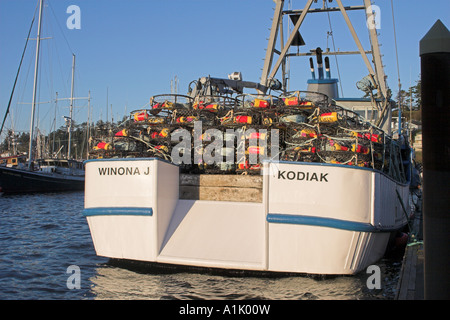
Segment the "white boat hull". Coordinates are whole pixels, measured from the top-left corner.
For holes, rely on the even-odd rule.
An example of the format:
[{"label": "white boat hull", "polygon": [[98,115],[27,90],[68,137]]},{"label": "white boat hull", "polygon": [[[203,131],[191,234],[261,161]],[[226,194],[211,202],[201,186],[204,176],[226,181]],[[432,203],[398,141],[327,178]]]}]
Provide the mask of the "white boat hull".
[{"label": "white boat hull", "polygon": [[402,228],[408,222],[401,203],[408,205],[409,189],[407,185],[397,183],[387,176],[377,171],[350,166],[287,162],[277,163],[268,162],[263,165],[262,202],[249,202],[189,200],[179,198],[179,167],[157,159],[107,159],[87,161],[86,166],[85,211],[97,255],[113,258],[203,267],[259,271],[318,274],[354,274],[377,262],[385,252],[391,233]]}]

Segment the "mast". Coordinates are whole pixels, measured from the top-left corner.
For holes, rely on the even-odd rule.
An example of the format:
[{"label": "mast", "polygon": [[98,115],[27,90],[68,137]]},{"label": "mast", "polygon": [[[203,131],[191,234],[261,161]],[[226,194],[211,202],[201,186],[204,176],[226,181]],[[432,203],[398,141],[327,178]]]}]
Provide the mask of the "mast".
[{"label": "mast", "polygon": [[75,61],[75,54],[73,54],[72,72],[71,91],[70,106],[69,123],[69,127],[68,129],[69,133],[68,144],[68,148],[67,159],[70,159],[71,155],[71,144],[72,124],[73,109],[74,93],[74,81]]},{"label": "mast", "polygon": [[[276,5],[268,47],[266,52],[266,56],[260,83],[266,86],[269,80],[275,77],[275,75],[285,58],[298,30],[303,22],[305,17],[313,2],[313,0],[308,0],[306,5],[287,40],[281,52],[276,52],[275,45],[277,40],[278,32],[278,26],[282,18],[283,8],[284,4],[284,0],[277,0]],[[272,68],[273,58],[273,52],[280,54],[274,66]]]},{"label": "mast", "polygon": [[[276,5],[262,73],[260,83],[266,86],[274,78],[280,67],[282,67],[283,80],[285,80],[285,72],[283,65],[287,57],[296,56],[307,56],[318,55],[315,51],[306,52],[288,53],[290,46],[294,45],[294,39],[298,36],[299,30],[307,14],[311,14],[327,12],[340,12],[344,19],[348,29],[358,50],[354,51],[343,51],[339,50],[334,52],[328,50],[320,53],[325,56],[338,55],[360,55],[368,71],[368,77],[370,80],[372,87],[376,92],[372,99],[372,107],[378,111],[378,118],[375,123],[389,133],[391,112],[390,91],[387,86],[385,73],[383,67],[377,34],[377,30],[374,26],[375,13],[373,12],[370,0],[360,0],[363,4],[346,6],[342,2],[342,0],[335,0],[336,6],[332,7],[328,7],[326,0],[323,0],[323,6],[314,8],[313,4],[319,2],[316,0],[305,0],[306,4],[302,10],[283,10],[284,0],[274,0]],[[371,50],[365,50],[352,24],[347,12],[355,10],[364,10],[366,15],[366,21],[373,25],[369,27],[369,35]],[[275,48],[284,15],[297,16],[296,20],[293,20],[294,26],[287,36],[287,40],[280,39],[280,50]],[[286,91],[285,81],[283,81],[284,87]],[[369,53],[372,57],[368,57]],[[330,3],[334,1],[329,0]]]},{"label": "mast", "polygon": [[34,126],[36,102],[37,88],[38,72],[39,56],[40,46],[40,42],[41,22],[42,18],[43,0],[40,0],[38,27],[36,42],[35,70],[34,71],[33,95],[32,105],[30,129],[30,136],[29,145],[28,158],[29,156],[28,164],[28,168],[31,169],[33,158],[33,146]]},{"label": "mast", "polygon": [[[372,21],[372,27],[368,27],[369,31],[370,40],[372,48],[371,49],[373,53],[373,61],[375,70],[376,82],[377,86],[379,87],[379,91],[382,96],[388,98],[388,88],[386,82],[386,78],[381,57],[382,56],[380,51],[378,38],[377,33],[377,29],[374,27],[376,22]],[[364,4],[366,8],[366,13],[367,21],[373,20],[376,18],[374,13],[372,11],[371,4],[371,0],[364,0]]]},{"label": "mast", "polygon": [[282,20],[282,12],[284,4],[284,0],[279,0],[276,2],[276,6],[269,39],[268,47],[266,51],[265,61],[261,78],[261,84],[267,87],[268,78],[270,70],[272,66],[273,57],[279,28],[280,23]]},{"label": "mast", "polygon": [[90,129],[90,100],[91,94],[89,89],[88,96],[88,113],[87,118],[86,135],[87,148],[86,151],[86,159],[90,158],[89,157],[89,147]]},{"label": "mast", "polygon": [[56,127],[56,120],[57,106],[58,96],[58,92],[56,92],[55,103],[55,109],[53,122],[54,126],[52,146],[52,153],[51,153],[53,156],[55,149],[55,145]]}]

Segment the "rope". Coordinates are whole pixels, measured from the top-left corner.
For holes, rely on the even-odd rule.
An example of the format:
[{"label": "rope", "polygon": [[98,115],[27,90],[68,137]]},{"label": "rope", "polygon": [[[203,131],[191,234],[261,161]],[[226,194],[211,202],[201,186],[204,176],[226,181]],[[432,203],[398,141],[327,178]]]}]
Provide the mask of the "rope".
[{"label": "rope", "polygon": [[[331,13],[327,12],[328,20],[330,29],[330,33],[332,41],[333,47],[333,51],[336,52],[336,50],[333,32],[331,21],[330,14]],[[338,60],[337,55],[335,55],[335,59],[337,72],[338,74],[339,84],[341,91],[341,95],[344,96],[342,85]],[[328,4],[325,2],[327,8],[328,10]]]},{"label": "rope", "polygon": [[51,10],[53,15],[54,15],[55,19],[60,30],[66,43],[68,47],[68,48],[73,55],[74,53],[74,52],[70,46],[70,45],[62,29],[60,24],[58,22],[58,18],[57,20],[56,15],[50,2],[49,0],[47,3],[49,6]]},{"label": "rope", "polygon": [[396,188],[396,192],[398,199],[399,200],[404,213],[407,221],[408,227],[409,225],[409,230],[412,230],[412,228],[410,224],[410,221],[402,199],[397,189]]}]

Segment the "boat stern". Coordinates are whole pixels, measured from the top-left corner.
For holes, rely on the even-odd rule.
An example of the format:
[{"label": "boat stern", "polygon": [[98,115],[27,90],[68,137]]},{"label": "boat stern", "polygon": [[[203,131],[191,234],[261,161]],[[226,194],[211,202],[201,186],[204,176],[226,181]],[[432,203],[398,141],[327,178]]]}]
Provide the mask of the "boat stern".
[{"label": "boat stern", "polygon": [[149,161],[149,159],[133,159],[133,161],[109,159],[100,159],[86,161],[85,208],[83,212],[87,219],[97,255],[113,258],[149,261],[155,261],[159,247],[163,240],[158,234],[157,230],[167,228],[178,199],[178,167],[165,161]]}]

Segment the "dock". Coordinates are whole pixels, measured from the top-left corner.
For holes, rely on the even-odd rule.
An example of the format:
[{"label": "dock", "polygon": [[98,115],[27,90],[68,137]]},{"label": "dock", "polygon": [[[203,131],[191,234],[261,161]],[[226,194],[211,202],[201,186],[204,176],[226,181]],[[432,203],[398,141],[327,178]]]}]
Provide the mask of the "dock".
[{"label": "dock", "polygon": [[399,278],[395,300],[424,300],[424,257],[423,234],[423,215],[422,213],[421,198],[414,213],[414,218],[411,222],[411,229],[409,239],[404,253],[402,267]]}]

